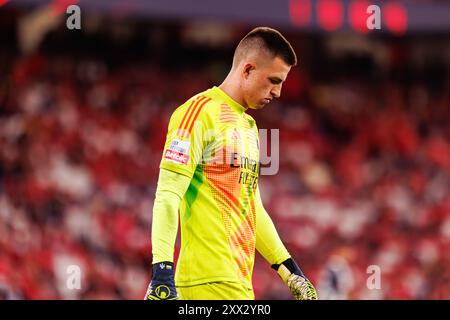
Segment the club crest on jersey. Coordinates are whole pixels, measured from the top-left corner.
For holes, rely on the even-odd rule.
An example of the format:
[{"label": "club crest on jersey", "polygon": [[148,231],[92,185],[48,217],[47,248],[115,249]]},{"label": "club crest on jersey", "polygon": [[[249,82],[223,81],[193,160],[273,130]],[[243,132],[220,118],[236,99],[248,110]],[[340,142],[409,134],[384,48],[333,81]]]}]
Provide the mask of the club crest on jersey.
[{"label": "club crest on jersey", "polygon": [[231,136],[232,140],[239,142],[241,141],[241,136],[239,132],[235,127],[234,129]]}]

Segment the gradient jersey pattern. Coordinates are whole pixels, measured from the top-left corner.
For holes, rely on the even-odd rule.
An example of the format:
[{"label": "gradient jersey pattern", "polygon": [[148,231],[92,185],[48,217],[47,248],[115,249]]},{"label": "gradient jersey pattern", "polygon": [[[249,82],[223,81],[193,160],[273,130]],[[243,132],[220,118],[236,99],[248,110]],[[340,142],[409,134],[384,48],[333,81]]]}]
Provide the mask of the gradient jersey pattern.
[{"label": "gradient jersey pattern", "polygon": [[177,286],[190,286],[202,283],[224,281],[238,282],[252,289],[251,277],[254,263],[256,235],[255,216],[255,197],[259,172],[259,144],[257,127],[253,118],[245,113],[245,109],[216,86],[193,97],[175,110],[170,119],[167,136],[160,167],[169,170],[192,177],[191,182],[181,202],[180,208],[181,248],[178,259],[175,278]]}]

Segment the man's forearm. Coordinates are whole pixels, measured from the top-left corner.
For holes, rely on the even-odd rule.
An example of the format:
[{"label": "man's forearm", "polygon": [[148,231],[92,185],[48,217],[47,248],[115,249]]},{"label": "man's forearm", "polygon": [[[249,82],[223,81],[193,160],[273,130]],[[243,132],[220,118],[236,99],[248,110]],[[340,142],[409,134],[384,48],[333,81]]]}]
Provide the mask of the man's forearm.
[{"label": "man's forearm", "polygon": [[153,208],[152,231],[151,242],[152,240],[152,247],[153,263],[165,261],[173,262],[174,249],[178,228],[178,209],[180,201],[181,200],[178,195],[170,191],[164,190],[166,191],[157,192]]},{"label": "man's forearm", "polygon": [[174,249],[178,228],[178,211],[181,200],[190,183],[190,179],[186,176],[167,170],[161,169],[159,176],[157,189],[153,208],[152,229],[152,237],[151,235],[152,247],[153,263],[163,262],[164,261],[173,262],[174,258]]}]

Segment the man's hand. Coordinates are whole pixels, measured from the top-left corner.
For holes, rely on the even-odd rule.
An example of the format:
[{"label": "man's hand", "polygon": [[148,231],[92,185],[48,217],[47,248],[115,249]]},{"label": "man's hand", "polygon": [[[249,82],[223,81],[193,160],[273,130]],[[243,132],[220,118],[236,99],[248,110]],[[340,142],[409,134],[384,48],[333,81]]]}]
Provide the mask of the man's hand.
[{"label": "man's hand", "polygon": [[272,268],[276,270],[278,274],[287,285],[292,294],[296,300],[318,300],[318,296],[316,291],[314,287],[310,281],[306,277],[298,266],[295,261],[290,258],[279,265],[272,265]]},{"label": "man's hand", "polygon": [[179,298],[178,294],[175,287],[174,276],[174,267],[173,263],[169,262],[161,262],[152,265],[153,274],[152,275],[152,279],[148,287],[147,292],[145,296],[145,300],[178,300]]}]

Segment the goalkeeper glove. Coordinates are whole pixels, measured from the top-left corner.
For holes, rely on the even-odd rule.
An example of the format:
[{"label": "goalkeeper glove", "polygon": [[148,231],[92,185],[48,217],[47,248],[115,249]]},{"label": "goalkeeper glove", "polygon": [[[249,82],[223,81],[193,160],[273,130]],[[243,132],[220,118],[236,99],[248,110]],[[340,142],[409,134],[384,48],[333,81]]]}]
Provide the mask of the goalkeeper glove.
[{"label": "goalkeeper glove", "polygon": [[318,300],[318,296],[316,291],[314,287],[310,281],[306,277],[298,266],[290,257],[281,264],[275,264],[271,267],[276,270],[278,274],[287,285],[290,291],[296,300]]},{"label": "goalkeeper glove", "polygon": [[174,276],[174,266],[172,262],[161,262],[152,265],[152,279],[148,287],[147,292],[145,296],[145,300],[178,300],[179,298],[178,294],[175,287]]}]

